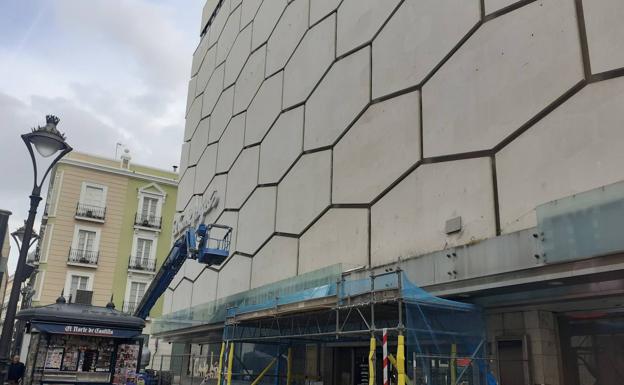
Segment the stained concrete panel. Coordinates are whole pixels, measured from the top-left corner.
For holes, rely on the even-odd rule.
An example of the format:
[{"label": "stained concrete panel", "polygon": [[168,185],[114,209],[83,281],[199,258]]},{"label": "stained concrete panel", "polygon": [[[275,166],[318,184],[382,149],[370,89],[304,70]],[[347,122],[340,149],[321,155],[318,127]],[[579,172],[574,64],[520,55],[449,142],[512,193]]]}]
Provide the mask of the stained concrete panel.
[{"label": "stained concrete panel", "polygon": [[536,225],[535,207],[550,201],[623,180],[624,172],[621,166],[624,162],[624,153],[616,143],[624,143],[624,131],[621,126],[624,121],[624,78],[618,78],[589,85],[537,123],[499,152],[496,157],[501,223],[502,232],[508,233]]},{"label": "stained concrete panel", "polygon": [[222,92],[223,88],[224,66],[225,65],[221,65],[215,69],[205,88],[203,96],[202,117],[208,116],[212,113],[215,106]]},{"label": "stained concrete panel", "polygon": [[255,253],[262,245],[274,232],[275,224],[276,187],[265,187],[261,188],[257,188],[245,203],[241,209],[239,215],[239,221],[237,241],[237,251],[251,255]]},{"label": "stained concrete panel", "polygon": [[599,73],[624,67],[624,2],[620,0],[602,0],[598,1],[592,0],[583,0],[583,7],[592,73]]},{"label": "stained concrete panel", "polygon": [[306,100],[314,88],[333,61],[335,57],[335,16],[331,16],[319,23],[308,31],[293,54],[285,68],[284,75],[284,89],[283,106],[286,108]]},{"label": "stained concrete panel", "polygon": [[192,281],[195,281],[196,279],[204,269],[206,265],[198,262],[195,260],[189,259],[184,262],[185,266],[185,277]]},{"label": "stained concrete panel", "polygon": [[332,12],[336,10],[341,1],[342,0],[310,0],[310,25],[314,24]]},{"label": "stained concrete panel", "polygon": [[375,39],[372,48],[373,61],[372,86],[373,98],[385,95],[420,84],[424,79],[480,19],[480,7],[479,0],[421,0],[404,2]]},{"label": "stained concrete panel", "polygon": [[209,119],[204,119],[200,121],[200,122],[190,143],[190,147],[188,164],[193,165],[197,164],[201,155],[206,147],[208,143],[209,127]]},{"label": "stained concrete panel", "polygon": [[258,90],[264,79],[266,55],[266,47],[263,47],[252,53],[244,67],[235,85],[234,102],[234,113],[238,113],[247,109],[252,99]]},{"label": "stained concrete panel", "polygon": [[194,187],[195,194],[199,194],[203,193],[214,176],[216,172],[217,150],[219,146],[215,143],[207,147],[200,158],[196,168],[195,185],[195,189]]},{"label": "stained concrete panel", "polygon": [[367,110],[341,139],[334,148],[334,161],[332,191],[332,203],[368,203],[388,187],[420,159],[419,95],[417,91],[381,102],[370,106]]},{"label": "stained concrete panel", "polygon": [[218,143],[217,172],[227,172],[243,148],[243,143],[245,131],[245,114],[243,113],[232,118]]},{"label": "stained concrete panel", "polygon": [[[331,145],[365,107],[370,99],[370,48],[366,47],[354,53],[335,63],[317,88],[311,96],[306,105],[304,144],[305,150]],[[336,108],[339,104],[340,108]]]},{"label": "stained concrete panel", "polygon": [[289,278],[297,275],[298,239],[289,237],[273,236],[257,253],[253,258],[252,262],[251,283],[251,289]]},{"label": "stained concrete panel", "polygon": [[180,161],[179,166],[179,171],[180,175],[184,174],[185,171],[188,166],[191,143],[192,142],[184,142],[182,145]]},{"label": "stained concrete panel", "polygon": [[176,197],[176,211],[182,211],[190,200],[194,190],[195,174],[195,167],[188,167],[180,179],[178,186],[179,190]]},{"label": "stained concrete panel", "polygon": [[209,144],[218,141],[230,120],[232,113],[234,94],[234,90],[232,86],[222,93],[218,100],[210,117],[210,123]]},{"label": "stained concrete panel", "polygon": [[[396,261],[398,257],[409,257],[468,243],[494,236],[496,232],[494,211],[493,184],[491,172],[491,163],[489,157],[421,165],[397,185],[372,207],[371,216],[371,250],[373,266]],[[462,228],[460,232],[448,236],[445,232],[445,221],[461,216]]]},{"label": "stained concrete panel", "polygon": [[229,2],[223,0],[221,7],[218,11],[212,22],[211,26],[209,28],[209,36],[208,41],[209,47],[216,43],[220,37],[225,26],[227,22],[229,14]]},{"label": "stained concrete panel", "polygon": [[209,47],[208,42],[208,36],[206,35],[201,38],[199,43],[193,55],[192,61],[191,76],[195,76],[198,72],[205,55]]},{"label": "stained concrete panel", "polygon": [[238,35],[240,28],[241,8],[237,8],[229,17],[225,26],[223,30],[222,34],[217,43],[216,56],[216,64],[220,64],[225,61],[235,40]]},{"label": "stained concrete panel", "polygon": [[584,78],[574,2],[570,0],[553,0],[546,2],[536,2],[485,23],[423,87],[423,117],[424,157],[481,150],[492,148]]},{"label": "stained concrete panel", "polygon": [[233,165],[228,175],[226,199],[226,208],[232,208],[236,209],[240,208],[249,195],[255,187],[257,183],[259,152],[259,146],[255,146],[243,150]]},{"label": "stained concrete panel", "polygon": [[287,0],[272,0],[270,1],[263,1],[254,19],[253,27],[252,50],[254,50],[261,45],[266,42],[273,30],[287,4]]},{"label": "stained concrete panel", "polygon": [[201,94],[205,89],[209,80],[213,73],[215,68],[216,46],[209,49],[202,63],[199,71],[197,75],[197,80],[196,95]]},{"label": "stained concrete panel", "polygon": [[337,16],[338,20],[337,33],[337,55],[339,56],[371,40],[375,34],[380,30],[382,25],[399,3],[399,0],[343,0],[338,10]]},{"label": "stained concrete panel", "polygon": [[266,74],[268,75],[272,74],[284,67],[288,59],[292,54],[306,31],[308,26],[309,0],[297,0],[290,3],[284,12],[267,43]]},{"label": "stained concrete panel", "polygon": [[250,286],[251,262],[251,258],[243,256],[237,254],[233,256],[219,272],[217,293],[217,297],[221,298],[244,291],[249,290]]},{"label": "stained concrete panel", "polygon": [[332,265],[340,261],[346,269],[355,267],[368,265],[368,209],[330,209],[301,236],[299,255],[299,274],[308,272]]},{"label": "stained concrete panel", "polygon": [[295,234],[301,233],[330,203],[330,185],[331,151],[321,151],[302,156],[279,184],[278,191],[276,222],[276,231]]},{"label": "stained concrete panel", "polygon": [[186,117],[194,99],[195,99],[196,94],[197,82],[197,76],[193,76],[189,82],[188,86],[187,97],[185,115],[185,119]]},{"label": "stained concrete panel", "polygon": [[280,72],[264,81],[247,110],[247,121],[245,133],[245,145],[249,145],[259,143],[265,135],[279,114],[281,109],[283,72]]},{"label": "stained concrete panel", "polygon": [[194,306],[207,303],[216,300],[217,289],[218,273],[209,269],[205,269],[193,284],[193,291],[191,301],[191,306]]},{"label": "stained concrete panel", "polygon": [[263,0],[243,0],[242,7],[241,23],[241,27],[247,26],[254,18]]},{"label": "stained concrete panel", "polygon": [[303,126],[304,106],[285,112],[280,116],[262,142],[260,150],[259,183],[276,183],[294,162],[302,151],[303,137]]},{"label": "stained concrete panel", "polygon": [[190,281],[186,280],[182,280],[173,293],[172,297],[172,301],[171,310],[173,312],[188,308],[191,304],[192,290],[192,285]]},{"label": "stained concrete panel", "polygon": [[197,97],[193,102],[190,108],[186,118],[184,136],[184,141],[189,141],[193,135],[201,118],[201,113],[202,97]]},{"label": "stained concrete panel", "polygon": [[251,47],[252,25],[249,25],[241,31],[237,37],[225,63],[225,71],[224,86],[226,87],[234,83],[241,71],[251,51]]}]

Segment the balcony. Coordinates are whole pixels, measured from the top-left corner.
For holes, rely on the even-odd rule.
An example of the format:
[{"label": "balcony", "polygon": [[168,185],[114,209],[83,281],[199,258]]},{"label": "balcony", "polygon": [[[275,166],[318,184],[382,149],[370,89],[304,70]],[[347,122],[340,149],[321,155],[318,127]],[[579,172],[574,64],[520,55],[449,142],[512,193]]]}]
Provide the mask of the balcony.
[{"label": "balcony", "polygon": [[68,259],[68,264],[75,264],[86,265],[92,267],[97,267],[99,255],[99,251],[85,250],[70,248]]},{"label": "balcony", "polygon": [[39,264],[40,260],[40,250],[38,247],[35,251],[29,254],[28,254],[27,258],[26,263],[31,265],[35,265]]},{"label": "balcony", "polygon": [[156,268],[156,263],[155,259],[147,258],[133,257],[131,256],[129,260],[128,269],[131,270],[149,273],[155,272]]},{"label": "balcony", "polygon": [[106,211],[106,206],[99,206],[81,203],[79,202],[76,207],[76,211],[75,218],[103,223],[105,219]]},{"label": "balcony", "polygon": [[123,313],[132,314],[133,314],[138,306],[138,303],[124,303],[123,306],[123,310],[122,308]]},{"label": "balcony", "polygon": [[137,213],[135,216],[135,226],[139,226],[139,227],[151,229],[160,230],[162,225],[162,217],[159,217],[151,215],[146,215]]}]

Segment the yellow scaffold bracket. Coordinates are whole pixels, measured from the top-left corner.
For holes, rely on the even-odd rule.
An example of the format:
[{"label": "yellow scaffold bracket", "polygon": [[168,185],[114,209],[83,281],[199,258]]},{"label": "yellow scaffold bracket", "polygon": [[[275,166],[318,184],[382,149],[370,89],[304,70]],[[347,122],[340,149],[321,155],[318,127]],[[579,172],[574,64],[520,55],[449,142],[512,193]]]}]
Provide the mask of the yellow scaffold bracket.
[{"label": "yellow scaffold bracket", "polygon": [[277,358],[274,358],[262,371],[258,376],[251,384],[252,385],[257,385],[271,368],[277,361]]},{"label": "yellow scaffold bracket", "polygon": [[374,335],[370,337],[370,350],[368,359],[369,367],[369,385],[375,385],[375,364],[374,362],[376,350],[376,339]]},{"label": "yellow scaffold bracket", "polygon": [[230,341],[229,346],[228,360],[227,381],[227,385],[231,385],[232,379],[233,357],[234,359],[234,343]]},{"label": "yellow scaffold bracket", "polygon": [[396,363],[397,375],[397,385],[406,385],[405,365],[404,342],[404,336],[400,333],[398,337],[397,355],[396,359],[397,365]]},{"label": "yellow scaffold bracket", "polygon": [[290,347],[288,348],[287,357],[287,368],[286,385],[291,385],[292,377],[292,348]]},{"label": "yellow scaffold bracket", "polygon": [[223,362],[225,347],[225,342],[222,342],[219,358],[217,374],[217,378],[218,384],[221,384],[221,378],[222,374]]},{"label": "yellow scaffold bracket", "polygon": [[[397,368],[397,362],[393,354],[391,353],[388,354],[388,359],[392,365],[393,367]],[[406,384],[408,385],[412,385],[412,381],[408,374],[406,372],[405,376]]]}]

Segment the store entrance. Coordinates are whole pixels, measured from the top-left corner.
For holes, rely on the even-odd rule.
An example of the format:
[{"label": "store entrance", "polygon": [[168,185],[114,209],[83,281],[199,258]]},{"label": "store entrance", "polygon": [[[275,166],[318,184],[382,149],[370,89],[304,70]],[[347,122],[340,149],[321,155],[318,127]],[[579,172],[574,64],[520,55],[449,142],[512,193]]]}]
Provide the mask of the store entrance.
[{"label": "store entrance", "polygon": [[564,378],[565,385],[618,385],[624,384],[624,313],[602,312],[588,312],[586,313],[575,313],[561,316],[559,322]]}]

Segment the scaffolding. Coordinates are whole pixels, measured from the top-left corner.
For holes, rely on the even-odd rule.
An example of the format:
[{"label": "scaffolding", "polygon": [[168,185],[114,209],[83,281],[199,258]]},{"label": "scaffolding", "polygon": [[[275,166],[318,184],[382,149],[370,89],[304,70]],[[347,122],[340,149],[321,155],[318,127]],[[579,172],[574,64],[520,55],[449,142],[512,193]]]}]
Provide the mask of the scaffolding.
[{"label": "scaffolding", "polygon": [[[388,368],[389,383],[400,385],[490,385],[496,382],[489,372],[486,356],[484,319],[480,309],[473,305],[435,297],[410,282],[402,270],[398,268],[362,279],[347,279],[343,274],[328,291],[330,296],[317,296],[319,288],[313,288],[290,294],[287,300],[279,298],[227,308],[218,376],[220,385],[243,384],[282,384],[291,385],[308,384],[347,383],[347,376],[351,383],[382,384],[384,367]],[[308,347],[315,347],[314,351],[320,356],[321,347],[357,346],[365,354],[351,359],[351,374],[338,379],[342,357],[339,351],[332,356],[332,369],[323,373],[318,367],[313,374],[307,368],[311,359]],[[388,343],[391,353],[381,357],[383,343]],[[315,366],[322,366],[318,357]],[[326,379],[328,373],[335,378]]]}]

